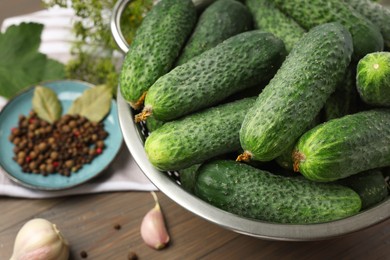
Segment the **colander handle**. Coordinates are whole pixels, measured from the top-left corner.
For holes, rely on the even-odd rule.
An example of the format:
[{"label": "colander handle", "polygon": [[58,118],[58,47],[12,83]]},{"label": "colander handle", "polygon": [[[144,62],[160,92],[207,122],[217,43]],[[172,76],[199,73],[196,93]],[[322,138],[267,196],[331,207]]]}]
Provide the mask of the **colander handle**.
[{"label": "colander handle", "polygon": [[[129,45],[126,41],[124,36],[123,35],[121,30],[120,21],[123,11],[125,10],[127,6],[132,0],[121,0],[117,1],[113,9],[110,24],[111,33],[116,43],[120,49],[123,53],[127,53],[129,49]],[[204,8],[211,3],[215,1],[216,0],[192,0],[197,9],[200,10]]]}]

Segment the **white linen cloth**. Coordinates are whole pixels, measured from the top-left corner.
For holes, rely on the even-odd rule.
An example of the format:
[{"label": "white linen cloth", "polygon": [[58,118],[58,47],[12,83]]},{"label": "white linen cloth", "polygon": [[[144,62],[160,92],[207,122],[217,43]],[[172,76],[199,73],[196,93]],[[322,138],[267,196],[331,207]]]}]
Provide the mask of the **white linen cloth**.
[{"label": "white linen cloth", "polygon": [[[42,198],[57,197],[80,194],[86,194],[115,191],[148,191],[157,190],[155,186],[149,181],[139,168],[130,154],[124,143],[118,155],[106,170],[100,174],[97,178],[73,188],[59,191],[42,191],[26,188],[10,180],[2,168],[0,168],[0,195],[13,197],[32,198]],[[70,51],[71,43],[74,38],[71,32],[72,24],[72,19],[74,15],[73,10],[54,7],[47,10],[40,11],[25,15],[9,18],[3,21],[1,29],[2,32],[11,25],[23,22],[36,22],[44,24],[41,40],[40,52],[46,54],[51,58],[59,61],[65,63],[71,58]],[[0,96],[0,110],[6,103],[6,99]]]}]

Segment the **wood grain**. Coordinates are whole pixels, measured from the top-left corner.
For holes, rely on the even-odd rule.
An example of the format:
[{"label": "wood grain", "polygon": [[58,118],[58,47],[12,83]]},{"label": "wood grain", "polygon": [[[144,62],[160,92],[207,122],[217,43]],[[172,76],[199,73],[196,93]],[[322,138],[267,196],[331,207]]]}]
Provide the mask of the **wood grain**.
[{"label": "wood grain", "polygon": [[[31,200],[7,198],[0,198],[0,202],[2,213],[0,219],[0,259],[8,259],[12,252],[13,242],[17,232],[27,220],[36,217],[41,217],[56,223],[71,244],[71,259],[81,259],[80,252],[85,250],[88,254],[88,259],[126,259],[127,254],[131,251],[135,252],[140,259],[333,259],[390,259],[390,220],[353,234],[329,240],[310,242],[295,242],[269,241],[238,234],[208,222],[194,215],[176,204],[162,193],[157,192],[171,237],[171,242],[165,250],[157,251],[146,246],[140,237],[139,228],[143,217],[154,205],[153,197],[147,192],[118,192],[93,195],[76,196],[57,199]],[[118,230],[114,228],[118,223],[122,227]]]},{"label": "wood grain", "polygon": [[[139,228],[143,217],[154,205],[153,197],[147,192],[116,192],[92,195],[76,196],[64,198],[32,200],[0,197],[0,260],[9,259],[17,232],[27,220],[37,217],[45,218],[57,224],[59,228],[71,244],[71,260],[84,259],[79,255],[83,251],[87,252],[89,259],[105,260],[110,259],[127,259],[128,252],[135,252],[140,259],[295,259],[360,259],[368,260],[375,259],[386,260],[390,259],[390,219],[375,226],[346,236],[324,241],[308,242],[288,242],[264,240],[238,234],[208,222],[196,216],[179,206],[160,192],[157,193],[163,210],[171,237],[171,242],[165,250],[157,251],[146,246],[140,237]],[[0,0],[0,24],[4,18],[41,9],[40,0]],[[118,230],[113,227],[118,224],[122,227]]]}]

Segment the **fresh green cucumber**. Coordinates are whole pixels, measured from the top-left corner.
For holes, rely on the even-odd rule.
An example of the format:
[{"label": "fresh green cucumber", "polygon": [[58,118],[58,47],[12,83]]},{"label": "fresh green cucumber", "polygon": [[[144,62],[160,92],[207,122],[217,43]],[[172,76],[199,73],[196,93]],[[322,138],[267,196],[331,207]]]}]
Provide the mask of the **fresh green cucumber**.
[{"label": "fresh green cucumber", "polygon": [[377,109],[357,113],[328,121],[310,130],[301,136],[295,148],[293,157],[295,171],[299,171],[307,178],[314,181],[320,181],[324,182],[338,180],[367,170],[381,167],[390,166],[390,110],[386,109]]},{"label": "fresh green cucumber", "polygon": [[276,5],[284,12],[294,19],[303,27],[307,30],[318,25],[330,22],[339,22],[349,30],[353,39],[354,60],[358,60],[368,53],[379,51],[382,51],[384,46],[383,38],[378,28],[370,21],[344,2],[339,0],[328,0],[325,2],[321,0],[291,0],[287,1],[283,0],[273,0]]},{"label": "fresh green cucumber", "polygon": [[168,122],[163,125],[150,134],[145,143],[145,150],[150,161],[155,167],[161,170],[177,170],[186,168],[194,164],[201,163],[207,159],[223,154],[239,150],[240,146],[238,133],[245,114],[254,103],[255,98],[244,99],[210,108],[201,111],[187,116],[177,120]]},{"label": "fresh green cucumber", "polygon": [[341,117],[350,114],[357,112],[358,95],[356,87],[356,63],[351,63],[346,72],[343,79],[337,86],[335,92],[333,92],[326,102],[323,109],[323,121],[328,121],[332,119]]},{"label": "fresh green cucumber", "polygon": [[213,47],[232,36],[250,30],[253,26],[253,22],[251,14],[246,6],[235,0],[217,0],[205,9],[199,18],[196,26],[190,38],[186,44],[176,64],[177,65],[183,64],[194,57]]},{"label": "fresh green cucumber", "polygon": [[279,156],[298,139],[320,111],[328,98],[335,89],[337,84],[341,80],[350,61],[352,52],[352,42],[350,34],[344,27],[337,23],[329,23],[313,28],[299,40],[269,84],[265,87],[254,105],[246,115],[240,131],[241,145],[245,152],[237,159],[246,161],[250,160],[269,161]]},{"label": "fresh green cucumber", "polygon": [[227,160],[223,161],[215,161],[203,164],[198,170],[194,194],[203,200],[217,207],[240,216],[278,223],[303,224],[321,223],[344,218],[356,214],[361,209],[361,200],[358,194],[351,189],[341,185],[326,183],[317,183],[298,177],[286,177],[275,175],[242,163]]},{"label": "fresh green cucumber", "polygon": [[240,91],[269,80],[274,74],[285,58],[286,54],[285,48],[283,42],[270,33],[256,30],[239,34],[231,37],[210,50],[206,51],[184,64],[177,67],[157,80],[149,90],[145,100],[145,106],[143,111],[137,118],[142,121],[150,114],[154,115],[156,119],[164,121],[172,120],[203,108],[212,106],[229,96]]},{"label": "fresh green cucumber", "polygon": [[390,23],[389,25],[390,17],[390,10],[386,7],[379,3],[376,3],[371,0],[345,0],[347,3],[377,26],[380,30],[384,39],[384,43],[387,48],[390,48]]},{"label": "fresh green cucumber", "polygon": [[166,73],[170,70],[178,56],[181,49],[195,26],[197,18],[196,10],[191,0],[161,0],[146,15],[137,31],[130,48],[124,59],[120,75],[120,87],[121,93],[134,109],[138,109],[142,106],[144,97],[148,89],[158,78]]},{"label": "fresh green cucumber", "polygon": [[359,61],[357,68],[357,89],[360,96],[362,100],[366,103],[370,105],[377,106],[390,106],[390,52],[377,52],[368,54]]},{"label": "fresh green cucumber", "polygon": [[349,187],[357,193],[358,193],[362,201],[362,210],[371,207],[384,200],[388,195],[388,191],[386,182],[384,177],[381,171],[377,169],[374,169],[351,176],[350,176],[339,181],[340,185],[344,185]]},{"label": "fresh green cucumber", "polygon": [[284,41],[287,51],[290,52],[292,48],[295,44],[303,35],[305,31],[302,27],[291,18],[287,16],[279,10],[271,0],[247,0],[245,2],[253,16],[255,23],[255,28],[273,33],[278,37]]},{"label": "fresh green cucumber", "polygon": [[[341,83],[336,86],[336,91],[332,93],[328,100],[326,102],[323,109],[310,124],[305,131],[306,132],[311,129],[323,122],[357,112],[357,94],[355,80],[354,65],[347,70],[344,78]],[[293,170],[294,165],[294,161],[292,156],[295,148],[295,142],[291,146],[275,159],[278,165],[285,169],[289,170]]]}]

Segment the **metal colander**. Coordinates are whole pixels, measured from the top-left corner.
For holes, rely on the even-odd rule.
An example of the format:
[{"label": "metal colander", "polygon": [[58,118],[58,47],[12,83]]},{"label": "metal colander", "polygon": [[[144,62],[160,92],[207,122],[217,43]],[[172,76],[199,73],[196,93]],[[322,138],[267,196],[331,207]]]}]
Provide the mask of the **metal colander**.
[{"label": "metal colander", "polygon": [[[230,230],[247,235],[260,238],[275,240],[305,241],[326,239],[351,233],[369,227],[387,219],[390,217],[390,198],[389,198],[376,206],[350,217],[343,219],[326,223],[297,225],[287,224],[278,224],[241,217],[219,209],[201,200],[183,189],[180,185],[179,173],[175,171],[165,172],[158,171],[148,160],[144,148],[144,142],[149,133],[144,123],[134,123],[134,117],[136,113],[123,98],[118,87],[118,93],[117,100],[120,125],[124,138],[126,144],[136,162],[148,179],[162,192],[171,199],[184,208],[204,219]],[[111,28],[112,34],[118,45],[125,54],[128,50],[129,46],[125,41],[120,29],[120,17],[123,11],[131,0],[119,0],[114,8],[111,20]],[[199,8],[212,1],[207,0],[199,1],[194,2]]]}]

